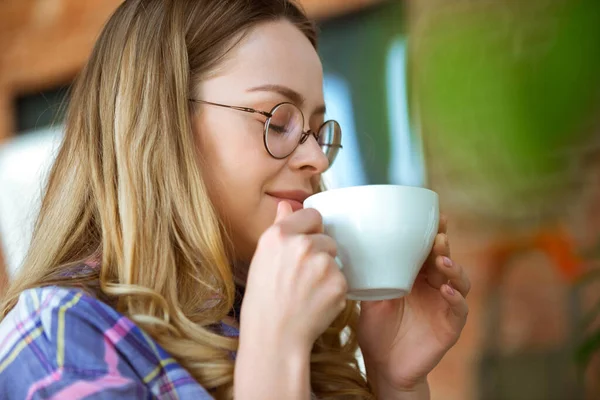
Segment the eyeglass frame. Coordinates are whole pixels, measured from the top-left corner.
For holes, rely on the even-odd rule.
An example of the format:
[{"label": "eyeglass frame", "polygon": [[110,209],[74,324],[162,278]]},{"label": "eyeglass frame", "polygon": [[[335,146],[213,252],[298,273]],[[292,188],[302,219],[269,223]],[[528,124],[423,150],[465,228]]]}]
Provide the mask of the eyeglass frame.
[{"label": "eyeglass frame", "polygon": [[[266,117],[263,130],[263,144],[269,155],[274,158],[280,160],[287,158],[296,150],[299,145],[305,143],[310,135],[314,136],[319,146],[335,147],[339,149],[343,149],[342,144],[320,144],[318,132],[328,123],[332,121],[336,123],[339,128],[339,123],[335,120],[328,120],[322,123],[316,133],[310,129],[306,131],[302,129],[299,141],[289,154],[279,157],[274,155],[269,148],[267,141],[267,134],[271,119],[276,109],[284,105],[290,105],[298,109],[302,117],[302,121],[304,124],[304,115],[301,109],[293,103],[289,102],[283,102],[279,103],[272,108],[270,112],[267,112],[248,107],[226,105],[203,100],[191,98],[187,100],[197,103],[211,105],[231,109],[248,113],[255,113]],[[331,161],[330,166],[334,163]]]}]

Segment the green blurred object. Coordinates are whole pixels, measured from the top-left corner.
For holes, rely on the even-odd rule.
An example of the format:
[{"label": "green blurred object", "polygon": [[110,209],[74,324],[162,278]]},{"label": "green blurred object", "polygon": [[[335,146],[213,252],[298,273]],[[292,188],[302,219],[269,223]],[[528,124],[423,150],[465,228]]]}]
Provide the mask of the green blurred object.
[{"label": "green blurred object", "polygon": [[[600,0],[537,0],[517,1],[427,0],[411,23],[410,49],[411,114],[424,139],[429,180],[441,196],[442,206],[457,219],[477,221],[478,226],[504,233],[550,229],[568,220],[570,207],[576,207],[585,181],[581,160],[590,157],[590,150],[599,143],[600,116]],[[560,373],[544,370],[563,364],[551,360],[527,358],[528,353],[504,360],[492,359],[485,376],[497,381],[485,383],[485,387],[512,389],[512,377],[528,377],[525,373],[532,365],[525,362],[540,362],[531,372],[553,374],[557,378],[539,379],[540,391],[526,394],[527,400],[559,398],[570,391],[572,382],[562,382]],[[573,352],[584,369],[600,348],[600,331],[587,329],[576,350],[569,345],[563,349],[568,352],[547,355],[571,361]],[[591,328],[600,313],[600,304],[585,316],[581,324]],[[586,277],[588,284],[600,278],[600,271]],[[493,398],[517,399],[507,392]],[[600,259],[600,245],[594,257]]]},{"label": "green blurred object", "polygon": [[600,110],[600,3],[596,0],[570,1],[529,0],[525,1],[470,2],[454,1],[431,11],[428,19],[415,24],[412,57],[413,109],[418,116],[426,142],[428,165],[436,183],[452,182],[456,206],[487,217],[517,223],[521,221],[536,221],[560,212],[578,173],[570,168],[578,150],[590,137],[594,114]]}]

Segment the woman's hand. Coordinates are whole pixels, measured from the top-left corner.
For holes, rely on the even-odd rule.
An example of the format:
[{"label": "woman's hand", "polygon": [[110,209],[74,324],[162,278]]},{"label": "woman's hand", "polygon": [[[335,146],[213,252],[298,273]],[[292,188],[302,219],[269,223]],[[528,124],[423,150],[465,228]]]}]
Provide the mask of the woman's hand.
[{"label": "woman's hand", "polygon": [[238,398],[283,399],[310,398],[309,370],[310,353],[314,343],[345,307],[346,301],[347,284],[334,259],[337,253],[337,246],[332,238],[324,234],[321,215],[315,209],[304,209],[293,213],[289,203],[279,202],[275,223],[261,236],[249,270],[241,313],[240,330],[240,344],[236,362],[235,391],[244,395]]},{"label": "woman's hand", "polygon": [[241,328],[253,329],[257,325],[263,333],[269,329],[273,329],[288,343],[299,345],[310,351],[314,342],[326,329],[345,307],[346,301],[347,283],[336,262],[337,246],[334,240],[323,233],[323,224],[321,215],[315,209],[304,209],[293,213],[290,205],[285,202],[280,202],[275,223],[261,237],[250,267],[242,309]]},{"label": "woman's hand", "polygon": [[414,283],[411,293],[401,299],[362,303],[358,332],[360,346],[364,356],[369,379],[378,392],[378,399],[411,398],[409,394],[416,391],[423,393],[427,392],[426,376],[439,362],[444,355],[457,341],[466,322],[468,309],[465,298],[470,289],[470,282],[463,268],[450,259],[450,250],[446,233],[447,221],[442,217],[432,251]]}]

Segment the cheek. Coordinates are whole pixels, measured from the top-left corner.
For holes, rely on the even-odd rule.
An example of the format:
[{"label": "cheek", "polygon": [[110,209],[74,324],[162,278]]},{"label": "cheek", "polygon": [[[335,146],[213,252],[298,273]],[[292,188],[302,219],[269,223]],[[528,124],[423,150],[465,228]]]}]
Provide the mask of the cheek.
[{"label": "cheek", "polygon": [[[248,136],[243,132],[233,132],[223,129],[215,129],[213,124],[210,129],[203,129],[198,141],[200,156],[203,161],[202,168],[204,177],[213,201],[218,206],[222,203],[227,203],[236,192],[240,200],[248,200],[260,187],[260,177],[255,173],[256,169],[247,166],[257,164],[258,155],[254,149],[253,143],[244,136]],[[244,201],[238,203],[246,203]]]},{"label": "cheek", "polygon": [[222,219],[230,229],[235,245],[246,248],[253,246],[262,232],[272,221],[271,211],[272,205],[264,195],[264,191],[270,181],[277,175],[281,163],[271,158],[265,151],[262,140],[262,134],[257,126],[256,133],[243,124],[225,123],[221,121],[205,120],[197,141],[202,163],[203,174],[211,199]]}]

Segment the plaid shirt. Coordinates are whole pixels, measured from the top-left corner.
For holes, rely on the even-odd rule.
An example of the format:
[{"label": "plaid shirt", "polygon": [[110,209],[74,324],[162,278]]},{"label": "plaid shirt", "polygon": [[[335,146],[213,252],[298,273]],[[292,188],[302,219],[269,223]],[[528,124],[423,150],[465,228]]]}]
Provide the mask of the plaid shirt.
[{"label": "plaid shirt", "polygon": [[[81,290],[56,287],[45,287],[25,291],[21,295],[17,304],[0,324],[0,399],[6,400],[17,399],[178,399],[212,399],[209,393],[179,364],[161,347],[130,320],[102,302],[86,294]],[[226,334],[236,335],[232,328],[225,327]]]}]

